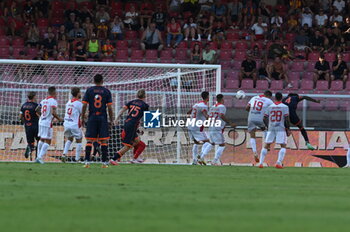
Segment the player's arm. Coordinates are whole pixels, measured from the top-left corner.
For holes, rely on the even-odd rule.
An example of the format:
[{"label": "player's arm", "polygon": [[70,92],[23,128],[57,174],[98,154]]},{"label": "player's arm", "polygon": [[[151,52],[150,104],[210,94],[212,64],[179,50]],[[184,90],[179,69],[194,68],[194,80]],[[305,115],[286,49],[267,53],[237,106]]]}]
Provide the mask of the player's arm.
[{"label": "player's arm", "polygon": [[229,118],[228,120],[224,114],[222,114],[221,117],[222,120],[228,124],[230,124],[231,127],[235,128],[237,125],[229,120]]},{"label": "player's arm", "polygon": [[315,99],[308,96],[303,96],[300,98],[300,102],[302,100],[312,101],[310,102],[320,103],[320,100]]},{"label": "player's arm", "polygon": [[63,122],[63,119],[58,116],[57,112],[56,107],[52,107],[51,110],[52,108],[52,113],[53,117],[57,119],[59,122]]},{"label": "player's arm", "polygon": [[191,109],[187,111],[188,116],[190,113],[191,115],[192,109],[192,107]]},{"label": "player's arm", "polygon": [[290,131],[290,122],[289,115],[286,115],[285,118],[285,125],[287,136],[290,136],[291,132]]},{"label": "player's arm", "polygon": [[266,128],[268,128],[269,120],[269,116],[266,114],[265,114],[263,119],[264,125],[265,123]]},{"label": "player's arm", "polygon": [[36,113],[40,118],[41,114],[41,105],[40,106],[39,104],[35,110]]},{"label": "player's arm", "polygon": [[22,111],[19,113],[19,121],[23,124],[24,123],[24,119]]},{"label": "player's arm", "polygon": [[112,104],[109,104],[107,105],[109,118],[111,123],[115,122],[114,121],[114,115],[113,111]]},{"label": "player's arm", "polygon": [[127,106],[123,106],[119,111],[115,121],[115,123],[116,125],[119,121],[121,117],[128,109],[128,107]]},{"label": "player's arm", "polygon": [[203,108],[202,113],[205,117],[207,120],[209,117],[209,115],[207,110],[205,108],[204,110]]},{"label": "player's arm", "polygon": [[245,109],[248,113],[250,110],[250,104],[248,104]]}]

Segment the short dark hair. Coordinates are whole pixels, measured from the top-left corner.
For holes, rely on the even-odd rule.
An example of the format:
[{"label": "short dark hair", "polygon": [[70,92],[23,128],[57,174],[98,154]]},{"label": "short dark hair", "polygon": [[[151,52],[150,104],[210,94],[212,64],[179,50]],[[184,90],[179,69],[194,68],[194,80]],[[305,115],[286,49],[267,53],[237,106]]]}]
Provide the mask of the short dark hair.
[{"label": "short dark hair", "polygon": [[51,95],[56,92],[56,87],[54,86],[52,86],[48,88],[48,93]]},{"label": "short dark hair", "polygon": [[270,97],[272,96],[272,92],[268,90],[267,89],[264,93],[265,96]]},{"label": "short dark hair", "polygon": [[29,100],[34,100],[32,99],[36,96],[36,92],[32,91],[28,93],[27,96]]},{"label": "short dark hair", "polygon": [[204,100],[208,99],[209,95],[209,92],[207,91],[205,91],[201,93],[201,96],[203,100]]},{"label": "short dark hair", "polygon": [[218,101],[221,101],[222,100],[224,96],[222,94],[218,94],[216,97],[217,102]]},{"label": "short dark hair", "polygon": [[281,101],[283,97],[282,93],[281,92],[277,92],[275,95],[275,97],[277,101]]},{"label": "short dark hair", "polygon": [[94,77],[94,83],[99,84],[103,82],[103,76],[100,74],[96,74]]},{"label": "short dark hair", "polygon": [[325,55],[322,53],[321,52],[320,57],[321,59],[325,59]]},{"label": "short dark hair", "polygon": [[289,92],[288,97],[297,96],[297,97],[300,96],[296,93],[290,93]]},{"label": "short dark hair", "polygon": [[137,97],[140,99],[142,99],[146,97],[146,91],[143,89],[141,89],[137,91]]},{"label": "short dark hair", "polygon": [[77,97],[78,93],[80,92],[80,88],[76,87],[74,87],[71,89],[71,93],[73,97]]}]

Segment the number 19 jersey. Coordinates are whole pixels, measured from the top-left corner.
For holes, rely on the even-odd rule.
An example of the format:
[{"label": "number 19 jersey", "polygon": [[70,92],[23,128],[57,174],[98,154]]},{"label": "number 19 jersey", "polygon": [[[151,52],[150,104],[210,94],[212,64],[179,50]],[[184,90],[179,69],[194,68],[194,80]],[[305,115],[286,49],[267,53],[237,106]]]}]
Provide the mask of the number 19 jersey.
[{"label": "number 19 jersey", "polygon": [[272,100],[268,98],[263,95],[259,95],[252,98],[251,99],[248,103],[248,104],[250,107],[249,115],[248,118],[248,122],[263,122],[264,115],[266,111],[267,108],[272,104],[273,104]]}]

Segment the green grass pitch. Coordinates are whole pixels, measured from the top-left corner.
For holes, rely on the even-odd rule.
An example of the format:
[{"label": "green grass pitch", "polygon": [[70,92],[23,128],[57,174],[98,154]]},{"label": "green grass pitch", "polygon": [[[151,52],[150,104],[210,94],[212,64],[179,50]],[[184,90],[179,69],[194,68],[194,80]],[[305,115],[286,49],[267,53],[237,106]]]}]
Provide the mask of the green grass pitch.
[{"label": "green grass pitch", "polygon": [[235,231],[239,232],[254,231],[289,231],[294,232],[319,231],[347,231],[350,227],[350,170],[329,168],[288,168],[281,170],[270,168],[259,169],[252,167],[217,167],[154,165],[122,165],[101,170],[100,165],[94,165],[88,170],[77,164],[48,164],[44,165],[17,163],[0,163],[0,231],[9,232],[26,232],[53,231],[57,232],[78,231],[90,232],[121,231],[182,232],[180,231],[205,232]]}]

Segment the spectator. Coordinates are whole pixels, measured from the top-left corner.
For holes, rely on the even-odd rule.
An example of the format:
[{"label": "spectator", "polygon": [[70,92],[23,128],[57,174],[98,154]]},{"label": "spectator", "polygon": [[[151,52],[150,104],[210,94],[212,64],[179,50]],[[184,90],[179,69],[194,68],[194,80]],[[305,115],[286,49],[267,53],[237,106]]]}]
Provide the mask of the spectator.
[{"label": "spectator", "polygon": [[343,18],[342,15],[340,15],[338,10],[336,9],[335,8],[334,13],[331,17],[330,15],[330,23],[332,23],[332,24],[337,21],[337,22],[341,23],[343,22]]},{"label": "spectator", "polygon": [[71,12],[73,13],[70,13],[68,21],[66,21],[65,26],[65,27],[68,32],[72,30],[74,27],[75,22],[78,22],[76,21],[76,17],[75,13]]},{"label": "spectator", "polygon": [[301,29],[299,33],[295,38],[294,46],[295,50],[301,51],[305,51],[307,53],[311,51],[311,50],[309,46],[309,37],[305,34],[305,30],[303,29]]},{"label": "spectator", "polygon": [[264,22],[269,22],[269,20],[271,17],[271,12],[267,7],[264,1],[262,1],[264,0],[260,1],[257,9],[257,13],[258,17],[262,17]]},{"label": "spectator", "polygon": [[326,38],[325,48],[326,46],[326,51],[328,52],[337,51],[337,47],[336,46],[338,42],[338,37],[334,34],[332,29],[330,28],[328,28],[325,35],[327,39]]},{"label": "spectator", "polygon": [[86,22],[86,19],[89,18],[90,18],[90,20],[94,17],[93,13],[88,9],[86,5],[84,5],[82,10],[79,14],[80,23],[81,22]]},{"label": "spectator", "polygon": [[198,3],[199,3],[199,7],[200,13],[208,12],[210,11],[213,4],[214,0],[199,0]]},{"label": "spectator", "polygon": [[328,17],[325,13],[324,15],[324,11],[325,10],[321,9],[319,11],[319,15],[318,13],[315,17],[315,22],[317,27],[325,27],[327,25]]},{"label": "spectator", "polygon": [[38,0],[35,4],[35,8],[36,8],[35,12],[37,13],[37,18],[46,18],[48,17],[49,9],[49,2],[46,0]]},{"label": "spectator", "polygon": [[342,0],[334,0],[333,4],[333,8],[334,6],[338,11],[339,12],[341,13],[344,9],[345,7],[345,2]]},{"label": "spectator", "polygon": [[102,47],[102,52],[105,58],[106,57],[111,57],[115,54],[116,50],[114,46],[112,45],[110,40],[108,38],[105,43]]},{"label": "spectator", "polygon": [[255,86],[257,78],[256,67],[256,62],[251,58],[253,58],[251,53],[248,50],[247,54],[247,58],[242,62],[240,71],[239,78],[240,84],[244,78],[245,79],[249,78],[253,79],[254,84]]},{"label": "spectator", "polygon": [[[183,40],[187,41],[189,36],[191,36],[193,42],[194,41],[196,40],[197,28],[197,23],[194,22],[194,18],[192,17],[191,16],[186,24],[185,22],[183,29],[184,29],[185,39]],[[202,40],[201,39],[200,35],[198,35],[198,41]]]},{"label": "spectator", "polygon": [[91,22],[91,18],[90,17],[86,17],[84,23],[82,25],[83,30],[86,32],[86,38],[89,39],[90,39],[93,33],[94,33],[95,25]]},{"label": "spectator", "polygon": [[96,0],[96,8],[99,9],[101,7],[107,7],[108,9],[109,1],[110,0]]},{"label": "spectator", "polygon": [[[153,12],[152,5],[150,2],[150,0],[144,0],[141,5],[140,18],[141,30],[144,30],[145,26],[147,28],[149,25],[150,24]],[[146,26],[145,24],[146,21]]]},{"label": "spectator", "polygon": [[243,7],[242,11],[243,23],[244,29],[250,28],[253,24],[255,21],[256,6],[255,3],[254,4],[252,0],[247,0],[246,4]]},{"label": "spectator", "polygon": [[8,23],[10,30],[12,36],[23,36],[24,28],[24,24],[22,19],[20,15],[18,13],[15,17],[11,18],[8,19]]},{"label": "spectator", "polygon": [[165,26],[167,14],[163,11],[161,6],[159,5],[157,5],[156,10],[153,15],[152,18],[152,23],[153,21],[156,25],[156,28],[161,31],[163,31],[165,30]]},{"label": "spectator", "polygon": [[107,11],[106,11],[104,6],[101,6],[96,14],[95,18],[97,23],[106,22],[108,22],[110,19],[110,17]]},{"label": "spectator", "polygon": [[274,12],[272,17],[271,18],[270,22],[272,26],[274,24],[274,22],[279,29],[282,25],[283,23],[283,19],[280,15],[279,17],[276,12]]},{"label": "spectator", "polygon": [[318,60],[315,64],[314,70],[315,69],[314,81],[314,85],[316,86],[316,82],[320,79],[322,79],[326,80],[330,85],[330,66],[328,62],[329,61],[326,61],[324,56],[322,53],[319,58],[319,62]]},{"label": "spectator", "polygon": [[233,0],[233,1],[228,3],[228,24],[234,29],[236,29],[240,28],[238,27],[241,23],[242,17],[242,13],[243,6],[241,2],[237,0]]},{"label": "spectator", "polygon": [[316,29],[315,34],[310,40],[310,45],[313,51],[323,52],[326,45],[326,41],[324,37],[323,37],[318,29],[317,31]]},{"label": "spectator", "polygon": [[350,43],[350,17],[346,17],[345,22],[345,23],[342,28],[342,30],[345,41],[348,47],[350,45],[349,41]]},{"label": "spectator", "polygon": [[57,43],[55,39],[55,35],[53,33],[49,33],[48,38],[45,39],[42,43],[41,49],[43,49],[44,53],[44,55],[51,58],[55,58],[55,57],[57,54]]},{"label": "spectator", "polygon": [[202,60],[204,64],[216,64],[217,62],[217,55],[216,51],[210,48],[210,44],[208,42],[205,46],[204,51],[202,53]]},{"label": "spectator", "polygon": [[28,31],[26,45],[29,47],[37,47],[39,44],[40,37],[39,36],[39,31],[37,27],[34,23],[32,23]]},{"label": "spectator", "polygon": [[267,24],[263,22],[263,21],[262,17],[258,17],[258,21],[251,27],[251,30],[254,31],[254,36],[252,36],[252,40],[262,40],[264,39],[264,35],[267,30]]},{"label": "spectator", "polygon": [[65,26],[63,25],[61,25],[58,30],[56,34],[56,39],[57,41],[61,40],[61,38],[64,34],[66,36]]},{"label": "spectator", "polygon": [[97,38],[101,40],[103,40],[107,38],[108,30],[108,26],[106,22],[102,20],[101,19],[101,24],[100,22],[97,26]]},{"label": "spectator", "polygon": [[68,5],[68,9],[66,9],[64,13],[65,17],[65,18],[69,20],[72,14],[76,15],[75,16],[75,17],[79,17],[78,16],[80,12],[76,9],[76,3],[74,2],[68,2],[67,5]]},{"label": "spectator", "polygon": [[221,0],[216,0],[214,4],[212,5],[211,10],[210,22],[212,25],[214,21],[221,21],[225,24],[226,23],[226,19],[227,9],[225,5],[223,4],[222,4]]},{"label": "spectator", "polygon": [[68,37],[70,40],[79,39],[84,39],[86,38],[86,34],[84,30],[85,29],[80,28],[79,22],[75,22],[74,24],[74,28],[73,29],[69,31],[68,36]]},{"label": "spectator", "polygon": [[219,47],[220,46],[222,41],[224,40],[224,31],[225,31],[223,27],[223,23],[220,21],[219,20],[216,24],[216,25],[213,30],[213,40],[218,42]]},{"label": "spectator", "polygon": [[301,20],[301,26],[304,26],[304,24],[308,24],[306,25],[310,28],[312,27],[313,19],[313,14],[310,9],[309,7],[306,7],[302,9]]},{"label": "spectator", "polygon": [[345,61],[344,62],[341,54],[337,54],[337,60],[333,62],[332,67],[333,72],[332,73],[331,78],[332,82],[334,80],[342,80],[345,87],[346,82],[348,78],[348,70],[347,65]]},{"label": "spectator", "polygon": [[296,19],[295,20],[295,15],[291,14],[293,15],[290,15],[287,23],[288,25],[288,31],[290,32],[294,32],[296,30],[298,23]]},{"label": "spectator", "polygon": [[258,71],[258,75],[260,79],[265,79],[269,82],[270,82],[272,81],[268,78],[268,74],[266,68],[266,63],[265,61],[261,61],[260,67]]},{"label": "spectator", "polygon": [[121,40],[123,39],[123,35],[124,25],[119,16],[115,16],[114,20],[113,21],[110,25],[110,31],[111,29],[110,38],[112,40]]},{"label": "spectator", "polygon": [[140,13],[136,12],[135,7],[134,5],[131,5],[130,10],[125,14],[125,18],[124,22],[126,27],[130,30],[137,30],[139,29],[139,25],[138,20],[139,14]]},{"label": "spectator", "polygon": [[207,17],[202,17],[198,24],[198,34],[200,38],[207,38],[208,41],[211,41],[212,27]]},{"label": "spectator", "polygon": [[330,0],[319,0],[319,5],[320,9],[323,9],[325,13],[326,12],[329,12],[330,11],[330,7],[331,3],[330,5]]},{"label": "spectator", "polygon": [[175,12],[177,13],[181,11],[181,0],[167,0],[168,4],[167,3],[168,9],[168,11],[171,12]]},{"label": "spectator", "polygon": [[190,12],[194,15],[198,15],[197,14],[199,7],[198,0],[182,0],[183,4],[182,2],[182,11],[185,12]]},{"label": "spectator", "polygon": [[163,42],[161,34],[159,30],[157,28],[156,30],[156,25],[155,23],[151,23],[149,27],[143,32],[141,39],[141,48],[144,52],[147,49],[157,49],[159,53],[163,48]]},{"label": "spectator", "polygon": [[100,57],[101,46],[99,41],[97,40],[96,35],[97,34],[92,34],[92,38],[86,42],[86,48],[88,55],[89,58],[94,58],[92,59],[98,60]]},{"label": "spectator", "polygon": [[83,44],[80,42],[79,41],[76,45],[76,49],[74,53],[73,54],[76,61],[86,61],[87,59],[87,55],[83,47]]},{"label": "spectator", "polygon": [[183,38],[183,36],[181,32],[181,27],[179,23],[177,23],[174,17],[172,17],[170,22],[167,27],[167,33],[168,31],[167,38],[167,47],[169,47],[171,46],[171,42],[174,38],[175,39],[175,43],[173,47],[174,48],[176,48],[182,40]]},{"label": "spectator", "polygon": [[47,31],[43,34],[43,38],[46,39],[49,37],[49,34],[54,33],[53,30],[52,26],[48,26],[50,27],[47,27]]},{"label": "spectator", "polygon": [[69,57],[70,45],[66,37],[67,36],[63,34],[60,38],[60,40],[58,40],[57,47],[58,54],[57,57],[58,60],[69,60]]},{"label": "spectator", "polygon": [[253,59],[258,60],[262,59],[263,58],[262,54],[258,45],[254,45],[253,49],[252,54]]},{"label": "spectator", "polygon": [[34,5],[32,1],[31,0],[27,0],[25,4],[24,3],[23,12],[23,18],[26,23],[29,23],[34,22],[36,14]]},{"label": "spectator", "polygon": [[277,56],[272,63],[267,66],[267,69],[268,77],[271,81],[272,79],[279,80],[284,80],[285,84],[287,84],[287,87],[290,88],[293,86],[289,83],[287,73],[286,75],[286,70],[282,61],[280,57]]},{"label": "spectator", "polygon": [[279,35],[280,31],[276,23],[273,23],[271,27],[270,33],[269,34],[269,38],[273,41],[277,40],[279,39]]},{"label": "spectator", "polygon": [[191,52],[191,63],[194,64],[200,64],[201,62],[202,56],[202,52],[200,46],[200,44],[198,43],[196,43],[193,48]]}]

